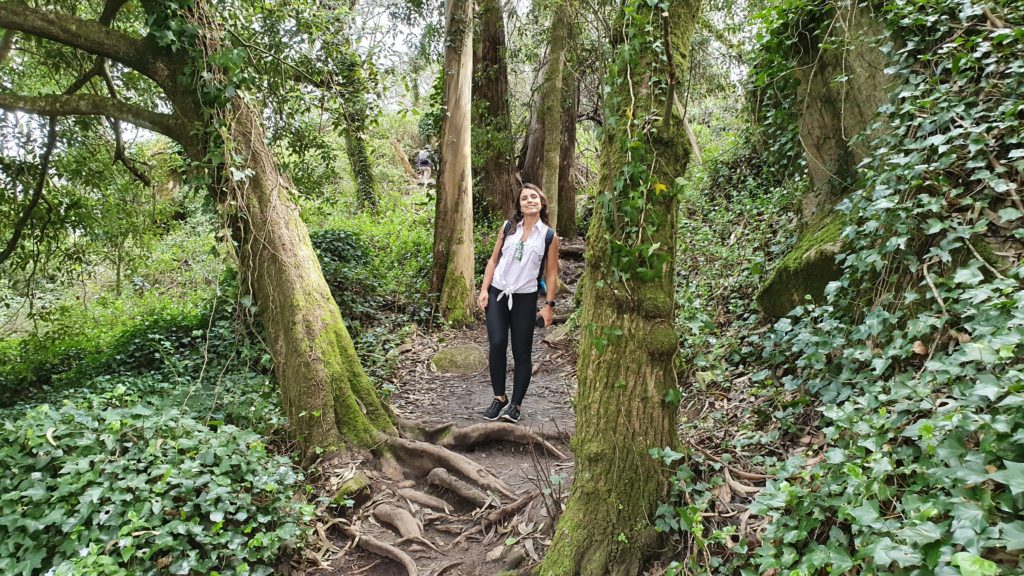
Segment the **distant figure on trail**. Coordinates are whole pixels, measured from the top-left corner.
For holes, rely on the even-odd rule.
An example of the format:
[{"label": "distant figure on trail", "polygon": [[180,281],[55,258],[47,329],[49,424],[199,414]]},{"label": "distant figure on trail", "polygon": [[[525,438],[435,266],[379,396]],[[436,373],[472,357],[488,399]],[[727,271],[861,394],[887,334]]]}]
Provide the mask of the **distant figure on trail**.
[{"label": "distant figure on trail", "polygon": [[418,152],[416,162],[419,173],[419,178],[421,183],[425,183],[429,180],[433,166],[432,155],[432,151],[429,145],[423,148]]},{"label": "distant figure on trail", "polygon": [[[502,419],[515,423],[521,418],[521,405],[532,377],[532,345],[535,325],[551,326],[557,288],[559,240],[547,222],[547,200],[540,188],[532,184],[523,184],[517,198],[514,220],[505,222],[500,230],[491,256],[487,263],[477,301],[479,308],[485,312],[489,346],[488,364],[494,399],[482,416],[488,420]],[[514,363],[513,390],[511,402],[506,394],[507,352],[510,332]],[[546,300],[537,315],[537,300],[542,291]]]}]

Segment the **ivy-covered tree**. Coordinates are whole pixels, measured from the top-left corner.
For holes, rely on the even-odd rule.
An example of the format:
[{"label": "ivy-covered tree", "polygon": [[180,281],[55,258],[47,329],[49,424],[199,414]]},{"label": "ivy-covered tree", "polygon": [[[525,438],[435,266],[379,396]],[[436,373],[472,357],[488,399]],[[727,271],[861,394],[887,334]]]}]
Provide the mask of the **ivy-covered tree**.
[{"label": "ivy-covered tree", "polygon": [[652,448],[676,446],[677,383],[673,362],[678,345],[674,324],[674,262],[678,197],[690,154],[681,117],[674,111],[673,98],[687,65],[689,43],[700,8],[697,0],[664,0],[655,3],[632,0],[625,5],[616,28],[620,33],[606,82],[605,125],[601,156],[601,175],[595,213],[588,237],[578,369],[579,389],[576,403],[577,428],[572,442],[577,464],[570,498],[557,525],[553,542],[537,572],[542,576],[639,574],[642,559],[655,547],[658,538],[653,521],[658,503],[668,495],[669,473],[649,452]]}]

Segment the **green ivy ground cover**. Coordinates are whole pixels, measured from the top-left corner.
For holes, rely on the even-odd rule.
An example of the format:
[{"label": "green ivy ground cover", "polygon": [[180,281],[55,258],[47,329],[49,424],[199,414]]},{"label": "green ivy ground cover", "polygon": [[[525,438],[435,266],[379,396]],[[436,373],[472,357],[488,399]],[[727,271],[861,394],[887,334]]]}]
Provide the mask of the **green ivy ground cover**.
[{"label": "green ivy ground cover", "polygon": [[[734,362],[756,370],[753,380],[787,399],[771,416],[784,427],[813,426],[822,433],[821,461],[808,463],[810,454],[774,459],[774,475],[748,509],[768,522],[756,539],[723,545],[736,527],[711,530],[699,516],[712,503],[714,485],[700,482],[722,464],[692,456],[680,470],[677,500],[661,509],[660,525],[719,553],[710,563],[699,553],[671,568],[675,573],[713,570],[723,574],[842,574],[984,576],[1021,574],[1024,535],[1024,270],[1019,263],[1024,219],[1019,190],[1024,165],[1024,5],[1006,0],[983,5],[959,0],[890,0],[870,5],[888,31],[886,50],[897,86],[880,117],[883,125],[869,145],[874,154],[861,165],[859,190],[840,206],[852,223],[842,232],[846,247],[843,278],[829,286],[827,305],[799,307],[762,336],[751,338]],[[763,62],[785,75],[786,46],[807,39],[799,25],[830,12],[819,3],[796,1],[777,6],[770,16]],[[781,89],[774,130],[785,130],[794,104]],[[668,464],[684,455],[657,451]]]},{"label": "green ivy ground cover", "polygon": [[312,515],[312,506],[298,504],[292,499],[302,478],[287,459],[268,454],[258,435],[227,424],[214,429],[177,409],[146,403],[120,389],[80,404],[38,405],[0,425],[0,467],[17,473],[0,475],[0,572],[7,574],[269,574],[280,553],[303,540],[303,525]]}]

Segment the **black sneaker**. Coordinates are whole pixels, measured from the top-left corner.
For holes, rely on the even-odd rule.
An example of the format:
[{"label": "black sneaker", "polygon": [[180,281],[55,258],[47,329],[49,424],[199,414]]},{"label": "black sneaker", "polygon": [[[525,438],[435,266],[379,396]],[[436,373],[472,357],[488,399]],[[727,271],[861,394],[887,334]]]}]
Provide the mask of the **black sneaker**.
[{"label": "black sneaker", "polygon": [[497,420],[502,409],[508,404],[508,400],[502,401],[496,398],[495,398],[487,410],[483,413],[483,418],[492,421]]},{"label": "black sneaker", "polygon": [[520,418],[520,407],[514,404],[510,404],[505,411],[501,416],[502,419],[513,423],[517,423]]}]

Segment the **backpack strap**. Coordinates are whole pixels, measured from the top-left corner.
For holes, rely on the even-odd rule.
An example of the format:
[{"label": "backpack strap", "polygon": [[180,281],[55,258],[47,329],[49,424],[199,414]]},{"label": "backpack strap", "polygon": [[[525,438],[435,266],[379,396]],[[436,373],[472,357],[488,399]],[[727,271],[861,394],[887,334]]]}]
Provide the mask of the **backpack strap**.
[{"label": "backpack strap", "polygon": [[501,245],[498,252],[498,259],[496,262],[500,260],[502,253],[503,247],[509,233],[512,231],[513,225],[511,220],[507,220],[504,222],[501,240]]},{"label": "backpack strap", "polygon": [[548,254],[550,247],[555,235],[554,228],[548,227],[545,236],[545,248],[538,275],[538,281],[539,285],[542,289],[546,289],[544,278]]}]

